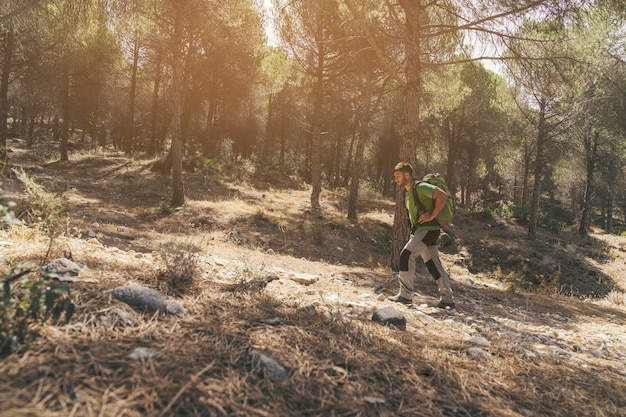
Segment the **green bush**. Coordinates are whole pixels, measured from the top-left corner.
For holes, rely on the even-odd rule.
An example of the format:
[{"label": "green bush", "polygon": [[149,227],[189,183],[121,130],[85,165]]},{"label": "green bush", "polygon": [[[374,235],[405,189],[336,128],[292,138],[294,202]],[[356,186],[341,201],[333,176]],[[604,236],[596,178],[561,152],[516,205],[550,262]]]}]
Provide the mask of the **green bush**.
[{"label": "green bush", "polygon": [[513,202],[509,201],[500,201],[497,208],[495,209],[495,213],[498,215],[503,218],[512,218],[514,215],[515,205]]},{"label": "green bush", "polygon": [[494,219],[493,213],[492,213],[491,209],[487,208],[474,207],[470,209],[469,214],[471,218],[482,221],[489,221]]},{"label": "green bush", "polygon": [[[4,278],[0,290],[0,357],[7,355],[18,350],[27,340],[29,336],[33,336],[32,326],[38,322],[44,324],[51,318],[55,321],[59,321],[64,314],[65,323],[70,321],[75,308],[68,286],[60,283],[51,281],[51,275],[41,267],[36,269],[26,269],[18,272],[14,271],[13,275]],[[38,274],[38,279],[31,279],[25,278],[31,274]]]},{"label": "green bush", "polygon": [[46,259],[52,251],[53,245],[56,239],[62,231],[65,224],[65,216],[64,218],[65,207],[62,198],[58,195],[49,191],[42,185],[37,183],[22,170],[14,170],[17,177],[24,185],[25,191],[27,195],[29,207],[28,212],[33,222],[41,226],[49,239],[49,244]]}]

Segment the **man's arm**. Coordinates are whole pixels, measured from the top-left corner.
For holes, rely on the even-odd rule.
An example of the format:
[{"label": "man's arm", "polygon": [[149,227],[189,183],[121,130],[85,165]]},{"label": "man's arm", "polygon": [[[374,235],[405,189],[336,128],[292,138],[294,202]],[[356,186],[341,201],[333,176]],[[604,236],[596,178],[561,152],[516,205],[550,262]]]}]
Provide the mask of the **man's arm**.
[{"label": "man's arm", "polygon": [[437,216],[443,209],[448,198],[448,195],[444,191],[437,187],[434,192],[432,197],[434,204],[433,208],[432,213],[426,213],[422,214],[418,220],[419,223],[426,223],[435,219]]}]

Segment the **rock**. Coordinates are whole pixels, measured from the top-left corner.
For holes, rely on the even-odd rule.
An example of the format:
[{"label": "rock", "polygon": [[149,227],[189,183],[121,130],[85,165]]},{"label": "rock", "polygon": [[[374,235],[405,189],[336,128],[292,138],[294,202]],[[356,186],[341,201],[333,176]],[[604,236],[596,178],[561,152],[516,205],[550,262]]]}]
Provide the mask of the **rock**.
[{"label": "rock", "polygon": [[296,310],[299,312],[305,313],[309,315],[315,315],[317,311],[315,305],[310,304],[302,307],[300,307]]},{"label": "rock", "polygon": [[468,342],[473,344],[485,347],[489,347],[492,345],[491,344],[486,338],[482,337],[472,337],[466,340],[468,341]]},{"label": "rock", "polygon": [[146,347],[136,347],[127,357],[132,360],[144,360],[153,359],[159,361],[168,359],[168,357],[160,352],[158,350]]},{"label": "rock", "polygon": [[311,274],[299,273],[298,273],[288,277],[292,280],[298,283],[305,285],[310,285],[318,281],[319,280],[319,276]]},{"label": "rock", "polygon": [[276,325],[280,325],[281,323],[281,321],[279,317],[270,317],[268,318],[264,318],[260,319],[260,322],[266,324],[274,326]]},{"label": "rock", "polygon": [[186,310],[183,305],[179,302],[174,300],[166,300],[165,311],[167,313],[173,315],[180,316],[185,314]]},{"label": "rock", "polygon": [[256,350],[249,351],[254,358],[260,362],[269,373],[273,377],[277,379],[283,380],[287,378],[288,374],[286,369],[276,360],[271,357],[264,354]]},{"label": "rock", "polygon": [[172,314],[179,315],[185,313],[185,310],[181,303],[171,300],[167,300],[158,292],[152,289],[137,285],[132,284],[115,288],[110,291],[111,296],[116,299],[127,304],[132,307],[139,310],[146,310],[152,312],[160,311]]},{"label": "rock", "polygon": [[137,320],[133,314],[122,309],[116,307],[107,312],[107,314],[97,316],[98,320],[105,325],[111,327],[118,325],[127,326],[131,326],[135,324]]},{"label": "rock", "polygon": [[604,356],[603,352],[599,350],[592,349],[587,351],[587,354],[596,358],[602,359]]},{"label": "rock", "polygon": [[375,312],[372,317],[372,320],[380,323],[384,325],[392,325],[397,327],[402,330],[406,330],[406,319],[400,311],[393,307],[383,307]]},{"label": "rock", "polygon": [[470,357],[476,360],[484,360],[490,357],[489,353],[482,349],[477,347],[473,347],[466,350],[466,354]]},{"label": "rock", "polygon": [[369,396],[364,396],[363,398],[364,402],[371,404],[385,404],[386,402],[386,400],[382,398],[375,397]]},{"label": "rock", "polygon": [[451,235],[445,232],[442,232],[439,238],[439,246],[441,247],[445,247],[449,245],[453,242],[453,239]]},{"label": "rock", "polygon": [[86,268],[84,265],[74,262],[66,258],[57,258],[48,264],[45,269],[48,272],[56,274],[62,277],[74,276],[78,276],[81,271]]},{"label": "rock", "polygon": [[425,321],[436,322],[437,320],[437,319],[423,312],[418,310],[416,313],[416,316],[420,318],[421,320]]}]

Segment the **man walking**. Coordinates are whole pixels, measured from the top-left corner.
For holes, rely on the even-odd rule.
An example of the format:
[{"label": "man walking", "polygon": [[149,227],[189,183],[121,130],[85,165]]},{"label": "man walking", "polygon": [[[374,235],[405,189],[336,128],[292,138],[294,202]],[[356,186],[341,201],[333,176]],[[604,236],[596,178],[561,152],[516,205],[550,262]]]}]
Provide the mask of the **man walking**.
[{"label": "man walking", "polygon": [[[394,168],[394,182],[405,190],[405,203],[409,216],[412,234],[409,240],[401,251],[399,271],[400,291],[397,295],[387,298],[391,301],[407,304],[412,304],[413,288],[413,280],[415,276],[417,255],[421,256],[429,272],[438,284],[440,300],[436,307],[444,309],[455,309],[455,304],[448,276],[440,261],[437,240],[441,232],[441,227],[436,218],[444,207],[448,196],[445,191],[431,184],[413,180],[413,168],[409,163],[400,162]],[[412,187],[415,187],[415,192],[410,192]]]}]

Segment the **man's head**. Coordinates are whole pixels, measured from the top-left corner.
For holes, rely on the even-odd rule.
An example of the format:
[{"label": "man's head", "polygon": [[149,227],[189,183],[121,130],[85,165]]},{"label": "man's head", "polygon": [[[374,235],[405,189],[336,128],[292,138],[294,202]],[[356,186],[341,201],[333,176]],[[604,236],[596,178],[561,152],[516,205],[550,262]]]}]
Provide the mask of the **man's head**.
[{"label": "man's head", "polygon": [[394,167],[394,171],[393,173],[394,177],[394,181],[398,186],[403,187],[408,190],[410,187],[411,182],[413,173],[413,167],[408,163],[404,162],[400,162]]}]

